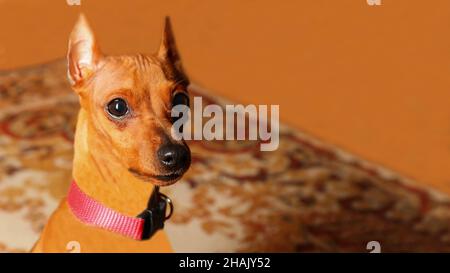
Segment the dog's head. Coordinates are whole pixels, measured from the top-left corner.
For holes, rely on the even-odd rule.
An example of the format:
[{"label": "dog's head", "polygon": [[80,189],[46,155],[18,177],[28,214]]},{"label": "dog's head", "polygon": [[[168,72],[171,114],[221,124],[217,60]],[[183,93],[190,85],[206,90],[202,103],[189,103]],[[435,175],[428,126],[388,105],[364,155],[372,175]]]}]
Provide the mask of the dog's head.
[{"label": "dog's head", "polygon": [[173,35],[169,19],[166,19],[161,45],[158,52],[152,55],[106,56],[102,54],[96,41],[95,37],[84,16],[81,15],[73,30],[69,40],[68,61],[68,76],[72,86],[79,97],[82,110],[87,114],[85,120],[88,130],[88,141],[92,142],[90,147],[97,145],[107,147],[106,153],[110,153],[109,158],[116,160],[132,174],[145,181],[149,181],[159,185],[168,185],[177,181],[190,166],[190,151],[184,141],[177,141],[172,138],[171,129],[173,121],[171,117],[171,109],[176,105],[182,104],[189,105],[189,99],[187,92],[188,79],[183,71]]}]

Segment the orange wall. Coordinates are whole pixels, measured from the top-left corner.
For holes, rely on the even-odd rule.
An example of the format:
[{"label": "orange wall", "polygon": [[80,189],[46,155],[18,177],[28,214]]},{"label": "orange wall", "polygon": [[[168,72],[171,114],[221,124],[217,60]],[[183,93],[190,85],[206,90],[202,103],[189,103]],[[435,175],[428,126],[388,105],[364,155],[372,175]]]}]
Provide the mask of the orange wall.
[{"label": "orange wall", "polygon": [[65,0],[0,0],[0,69],[13,68],[50,60],[65,55],[68,34],[80,10],[84,11],[96,31],[102,47],[107,53],[151,52],[157,48],[164,14],[171,15],[186,69],[194,80],[204,86],[228,97],[244,103],[279,104],[282,120],[374,162],[379,162],[406,175],[450,193],[450,0],[382,0],[382,6],[372,7],[367,5],[365,0],[330,0],[280,1],[250,0],[220,1],[216,0],[142,1],[81,0],[81,7],[66,6]]}]

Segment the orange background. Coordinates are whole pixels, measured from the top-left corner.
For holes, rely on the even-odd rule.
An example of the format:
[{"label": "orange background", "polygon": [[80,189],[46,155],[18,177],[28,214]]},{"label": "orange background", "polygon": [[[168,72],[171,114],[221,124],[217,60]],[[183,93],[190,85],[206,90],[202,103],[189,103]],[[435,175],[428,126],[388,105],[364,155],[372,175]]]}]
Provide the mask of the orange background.
[{"label": "orange background", "polygon": [[236,101],[254,104],[279,104],[281,120],[371,161],[382,164],[414,179],[450,193],[450,0],[382,0],[382,6],[368,6],[365,0],[337,0],[273,1],[257,0],[213,1],[209,0],[141,1],[81,0],[81,7],[68,6],[65,0],[0,0],[0,70],[40,63],[61,57],[65,54],[68,35],[79,12],[84,11],[96,32],[101,46],[105,52],[114,54],[155,51],[159,43],[164,14],[171,16],[185,67],[193,80],[203,86]]}]

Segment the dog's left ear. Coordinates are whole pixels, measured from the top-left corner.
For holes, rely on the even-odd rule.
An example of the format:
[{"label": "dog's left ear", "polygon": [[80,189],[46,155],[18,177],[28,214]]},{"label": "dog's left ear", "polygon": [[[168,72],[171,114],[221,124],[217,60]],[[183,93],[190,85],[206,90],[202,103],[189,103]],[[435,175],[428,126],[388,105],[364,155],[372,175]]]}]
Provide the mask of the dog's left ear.
[{"label": "dog's left ear", "polygon": [[168,16],[165,19],[165,23],[162,40],[160,46],[158,53],[158,57],[167,63],[172,65],[173,67],[179,75],[187,79],[186,75],[184,72],[181,62],[180,56],[177,49],[173,32],[170,20]]}]

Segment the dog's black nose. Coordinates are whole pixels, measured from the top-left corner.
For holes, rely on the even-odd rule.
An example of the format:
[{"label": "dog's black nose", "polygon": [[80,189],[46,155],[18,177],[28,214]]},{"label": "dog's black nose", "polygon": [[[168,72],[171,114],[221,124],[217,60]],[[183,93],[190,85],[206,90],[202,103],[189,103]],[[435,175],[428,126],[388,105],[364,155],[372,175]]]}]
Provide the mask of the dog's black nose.
[{"label": "dog's black nose", "polygon": [[187,147],[183,145],[177,144],[166,144],[159,148],[157,152],[158,159],[159,159],[162,166],[166,171],[173,172],[183,169],[189,166],[190,162],[190,153]]}]

